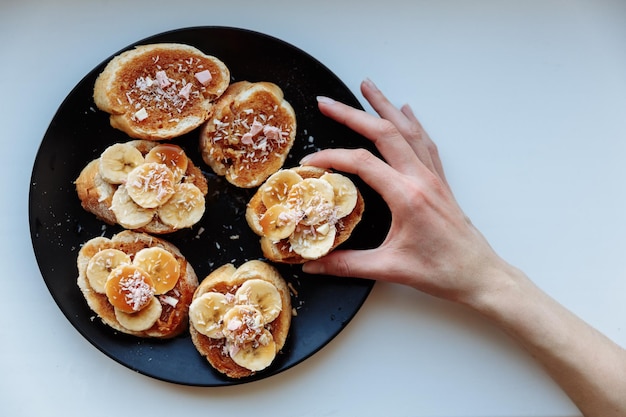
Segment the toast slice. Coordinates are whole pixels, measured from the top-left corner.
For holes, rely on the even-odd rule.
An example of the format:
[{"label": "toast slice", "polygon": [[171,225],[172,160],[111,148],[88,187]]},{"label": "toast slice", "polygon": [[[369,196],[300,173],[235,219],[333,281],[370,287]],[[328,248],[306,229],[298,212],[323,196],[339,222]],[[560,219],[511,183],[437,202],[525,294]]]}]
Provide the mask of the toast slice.
[{"label": "toast slice", "polygon": [[[208,192],[208,183],[201,170],[178,148],[183,153],[186,164],[185,169],[175,177],[173,187],[181,191],[173,195],[170,200],[155,208],[144,209],[128,199],[121,199],[116,193],[124,191],[119,189],[126,187],[126,178],[116,181],[102,176],[102,169],[103,159],[107,157],[103,151],[102,156],[89,162],[81,172],[75,183],[77,194],[84,209],[108,224],[119,224],[126,228],[139,232],[158,234],[171,233],[182,228],[191,227],[205,211],[205,197]],[[138,160],[132,163],[139,165],[144,164],[149,153],[163,147],[176,148],[176,145],[143,140],[134,140],[121,144],[113,145],[107,149],[121,145],[126,148],[131,147],[139,151],[137,156]],[[125,160],[127,156],[123,154],[118,154],[107,158],[109,164],[117,160],[121,166],[130,162]],[[162,214],[169,208],[168,216]],[[121,207],[118,211],[115,207]]]},{"label": "toast slice", "polygon": [[96,107],[110,114],[110,125],[122,131],[134,138],[152,140],[166,140],[179,136],[196,128],[206,121],[215,101],[226,89],[230,82],[230,72],[226,65],[216,57],[205,54],[197,48],[188,45],[172,43],[159,43],[139,46],[115,56],[106,66],[95,82],[93,95]]},{"label": "toast slice", "polygon": [[[210,365],[222,374],[235,379],[247,377],[268,367],[284,346],[288,336],[292,316],[291,297],[286,283],[275,268],[264,262],[257,260],[251,260],[236,268],[231,264],[226,264],[216,269],[205,278],[195,292],[190,310],[190,332],[193,344],[201,355],[206,358]],[[251,306],[261,311],[263,316],[271,307],[277,307],[267,321],[256,321],[250,326],[245,318],[241,320],[240,310]],[[272,296],[266,295],[265,289],[268,285],[275,289]],[[256,292],[260,287],[263,294],[252,295],[249,288],[255,288]],[[222,300],[217,304],[205,304],[216,299]],[[239,327],[243,322],[247,325]]]},{"label": "toast slice", "polygon": [[[123,231],[110,238],[96,237],[86,242],[80,250],[77,259],[78,276],[77,283],[88,305],[105,324],[120,332],[140,337],[167,339],[183,333],[188,327],[188,311],[194,292],[198,285],[198,279],[192,267],[178,249],[172,244],[162,239],[145,234],[128,231]],[[151,278],[153,283],[157,282],[158,271],[154,271],[146,262],[146,256],[150,251],[136,255],[146,248],[157,248],[156,252],[163,250],[172,255],[175,262],[171,266],[178,271],[178,277],[175,283],[171,282],[157,290],[149,291],[151,300],[148,306],[138,311],[124,312],[110,302],[106,288],[106,281],[118,270],[138,264]],[[114,256],[120,256],[126,259],[118,262]],[[143,257],[143,264],[138,263]]]},{"label": "toast slice", "polygon": [[[268,179],[256,192],[246,206],[246,220],[253,231],[260,236],[260,243],[263,254],[268,260],[281,263],[298,264],[324,256],[348,239],[361,219],[364,211],[364,200],[360,192],[348,178],[328,170],[311,166],[299,166],[288,169],[280,170]],[[308,179],[324,180],[330,184],[330,192],[327,185],[308,181]],[[302,186],[306,182],[310,182],[312,187]]]},{"label": "toast slice", "polygon": [[296,117],[293,108],[284,98],[282,90],[274,83],[241,81],[231,84],[215,104],[214,111],[201,131],[200,144],[203,159],[218,175],[223,176],[233,185],[243,188],[250,188],[258,186],[268,177],[282,167],[295,139],[296,131]]}]

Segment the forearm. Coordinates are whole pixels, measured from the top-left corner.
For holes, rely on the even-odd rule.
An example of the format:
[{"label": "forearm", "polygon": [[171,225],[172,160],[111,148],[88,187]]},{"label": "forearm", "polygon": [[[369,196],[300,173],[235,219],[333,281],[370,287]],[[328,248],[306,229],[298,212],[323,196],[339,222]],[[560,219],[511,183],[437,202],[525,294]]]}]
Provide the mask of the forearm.
[{"label": "forearm", "polygon": [[586,416],[610,417],[626,415],[626,351],[566,309],[538,288],[519,271],[506,265],[499,271],[495,272],[498,286],[468,301],[467,304],[494,322],[519,342],[547,371]]}]

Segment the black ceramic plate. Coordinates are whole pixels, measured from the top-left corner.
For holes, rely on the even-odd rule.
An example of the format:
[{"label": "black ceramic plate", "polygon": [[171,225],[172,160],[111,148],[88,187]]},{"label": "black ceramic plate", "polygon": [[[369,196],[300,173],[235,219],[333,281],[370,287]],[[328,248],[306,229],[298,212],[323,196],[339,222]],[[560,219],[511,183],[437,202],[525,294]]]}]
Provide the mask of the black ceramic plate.
[{"label": "black ceramic plate", "polygon": [[[282,275],[297,290],[292,299],[297,311],[286,346],[269,369],[243,381],[231,380],[214,371],[196,351],[187,333],[172,340],[163,341],[137,338],[118,333],[101,323],[88,308],[76,284],[76,256],[82,243],[98,235],[110,236],[122,230],[118,227],[107,226],[82,209],[76,195],[73,182],[83,167],[111,144],[130,140],[125,134],[110,127],[108,115],[96,108],[92,96],[95,79],[112,56],[85,76],[69,94],[56,113],[42,141],[33,168],[29,201],[31,238],[41,273],[54,299],[72,325],[92,344],[111,358],[131,369],[154,378],[186,385],[213,386],[236,384],[270,376],[291,367],[309,357],[333,339],[355,315],[367,297],[373,285],[371,281],[352,278],[344,279],[302,274],[300,266],[276,265]],[[189,44],[224,61],[231,71],[232,80],[271,81],[283,88],[285,97],[295,109],[298,123],[297,138],[285,166],[295,166],[303,156],[318,149],[334,147],[369,147],[369,141],[319,114],[315,96],[326,95],[358,107],[359,103],[346,86],[328,69],[310,55],[278,39],[246,30],[221,27],[197,27],[162,33],[136,43],[174,42]],[[236,267],[248,259],[262,259],[258,237],[251,232],[244,218],[245,205],[255,190],[237,189],[212,173],[202,161],[198,151],[198,131],[174,139],[206,173],[210,188],[205,216],[196,227],[165,236],[183,252],[202,280],[215,267],[231,261]],[[389,223],[389,215],[382,199],[355,177],[365,199],[366,207],[364,218],[343,248],[365,248],[377,246],[384,239]]]}]

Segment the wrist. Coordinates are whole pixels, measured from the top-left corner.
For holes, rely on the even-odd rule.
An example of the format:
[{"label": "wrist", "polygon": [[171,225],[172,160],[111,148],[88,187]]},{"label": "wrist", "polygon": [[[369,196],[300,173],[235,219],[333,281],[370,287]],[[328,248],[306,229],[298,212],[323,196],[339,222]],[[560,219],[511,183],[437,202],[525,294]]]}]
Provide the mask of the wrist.
[{"label": "wrist", "polygon": [[517,301],[524,297],[527,297],[534,287],[532,283],[523,272],[502,260],[498,260],[495,264],[485,269],[482,273],[481,279],[479,280],[482,284],[473,289],[470,293],[459,302],[485,316],[493,319],[497,319],[510,307]]}]

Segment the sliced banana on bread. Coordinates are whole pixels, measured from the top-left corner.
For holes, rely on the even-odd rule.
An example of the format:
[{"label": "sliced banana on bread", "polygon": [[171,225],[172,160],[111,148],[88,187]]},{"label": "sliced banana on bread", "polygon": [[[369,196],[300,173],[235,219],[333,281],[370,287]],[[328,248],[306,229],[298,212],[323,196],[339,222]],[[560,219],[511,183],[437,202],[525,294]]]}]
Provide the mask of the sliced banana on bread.
[{"label": "sliced banana on bread", "polygon": [[94,100],[97,107],[110,114],[110,122],[113,127],[123,131],[133,138],[152,140],[166,140],[179,136],[196,128],[206,121],[215,101],[226,89],[230,82],[230,71],[222,61],[191,46],[177,43],[159,43],[139,46],[115,56],[98,76],[94,86]]},{"label": "sliced banana on bread", "polygon": [[83,208],[109,224],[118,224],[127,229],[157,234],[171,233],[177,230],[191,227],[201,219],[205,211],[205,197],[208,191],[207,181],[200,169],[188,158],[183,149],[174,144],[140,140],[114,144],[104,150],[99,158],[92,161],[84,168],[75,182],[77,193]]},{"label": "sliced banana on bread", "polygon": [[271,261],[294,264],[320,258],[348,239],[356,226],[360,222],[364,209],[364,200],[354,183],[346,176],[308,165],[280,170],[269,177],[253,196],[247,206],[246,219],[252,230],[261,237],[261,246],[264,256]]},{"label": "sliced banana on bread", "polygon": [[97,237],[89,240],[82,246],[77,258],[78,275],[77,283],[89,306],[103,322],[117,331],[141,337],[170,338],[180,334],[187,329],[189,306],[198,284],[198,279],[192,267],[178,249],[169,242],[146,234],[129,231],[122,231],[111,238]]},{"label": "sliced banana on bread", "polygon": [[216,102],[213,113],[201,130],[200,145],[203,159],[218,175],[223,176],[233,185],[243,188],[250,188],[258,186],[269,176],[282,167],[293,144],[296,133],[296,117],[292,106],[284,99],[283,92],[277,85],[269,82],[255,82],[241,81],[232,84]]},{"label": "sliced banana on bread", "polygon": [[258,260],[251,260],[236,268],[231,264],[226,264],[215,270],[205,278],[195,292],[190,307],[190,330],[192,341],[199,353],[219,372],[233,378],[243,378],[254,374],[270,366],[284,345],[290,329],[292,312],[290,294],[286,283],[276,269],[270,265]]}]

